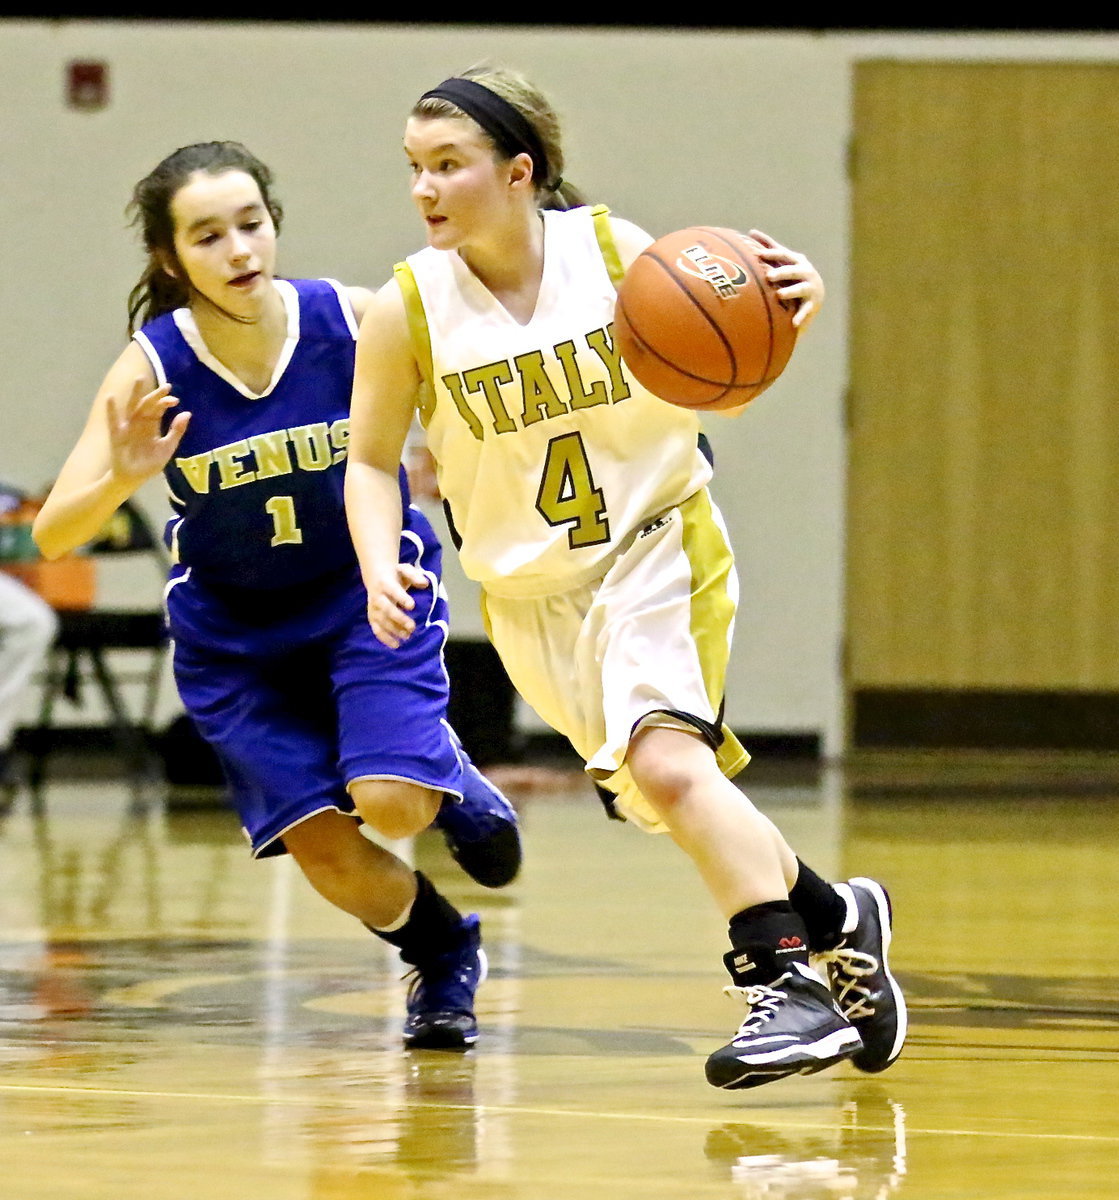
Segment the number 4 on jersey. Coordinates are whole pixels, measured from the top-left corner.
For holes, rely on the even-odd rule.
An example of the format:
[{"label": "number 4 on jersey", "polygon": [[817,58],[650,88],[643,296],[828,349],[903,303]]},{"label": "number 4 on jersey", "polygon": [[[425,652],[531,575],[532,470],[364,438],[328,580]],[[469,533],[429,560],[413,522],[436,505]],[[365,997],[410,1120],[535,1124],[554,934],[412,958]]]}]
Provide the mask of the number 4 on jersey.
[{"label": "number 4 on jersey", "polygon": [[610,534],[603,492],[595,485],[580,433],[574,432],[553,438],[549,444],[535,507],[551,526],[571,525],[568,535],[569,545],[573,550],[609,541]]}]

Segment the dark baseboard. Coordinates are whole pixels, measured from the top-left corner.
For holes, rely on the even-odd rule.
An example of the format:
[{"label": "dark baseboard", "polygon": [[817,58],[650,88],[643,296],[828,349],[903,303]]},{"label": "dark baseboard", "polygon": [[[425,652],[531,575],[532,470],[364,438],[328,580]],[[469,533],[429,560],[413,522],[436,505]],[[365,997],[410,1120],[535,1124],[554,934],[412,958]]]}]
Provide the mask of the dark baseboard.
[{"label": "dark baseboard", "polygon": [[[736,731],[736,735],[755,760],[817,761],[822,753],[820,735],[812,733],[786,733],[760,732],[756,733]],[[519,754],[528,761],[548,761],[580,767],[582,761],[562,735],[546,730],[525,733],[519,740]]]},{"label": "dark baseboard", "polygon": [[57,726],[41,731],[35,728],[23,728],[16,731],[13,747],[18,751],[29,754],[45,753],[50,754],[109,756],[121,753],[119,741],[110,725],[82,725],[78,726]]},{"label": "dark baseboard", "polygon": [[[579,770],[583,762],[562,735],[546,730],[512,733],[504,723],[487,726],[484,722],[471,729],[474,741],[481,741],[484,747],[473,755],[480,766],[516,762],[551,765]],[[59,726],[48,730],[22,729],[17,732],[15,748],[27,754],[42,753],[77,760],[103,760],[122,756],[122,747],[110,726]],[[173,781],[188,773],[184,764],[191,762],[200,782],[219,781],[209,761],[208,748],[178,722],[166,731],[150,735],[147,742],[157,755],[163,755]],[[737,734],[758,766],[763,762],[811,763],[819,760],[821,753],[820,735],[804,733],[741,732]]]},{"label": "dark baseboard", "polygon": [[852,696],[852,744],[855,749],[925,749],[1111,751],[1119,750],[1119,693],[1105,692],[1010,690],[859,689]]},{"label": "dark baseboard", "polygon": [[785,733],[737,731],[736,735],[754,758],[779,761],[816,761],[822,757],[822,737],[817,733]]}]

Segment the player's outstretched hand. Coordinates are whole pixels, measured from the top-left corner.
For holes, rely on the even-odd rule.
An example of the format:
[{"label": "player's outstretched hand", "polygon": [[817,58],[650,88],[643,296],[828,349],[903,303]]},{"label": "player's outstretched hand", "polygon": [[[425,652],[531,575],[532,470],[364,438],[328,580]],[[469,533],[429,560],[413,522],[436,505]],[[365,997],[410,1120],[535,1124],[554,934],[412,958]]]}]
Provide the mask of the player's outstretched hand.
[{"label": "player's outstretched hand", "polygon": [[430,587],[430,578],[411,564],[397,563],[394,577],[389,577],[377,582],[367,583],[368,601],[368,618],[372,630],[377,639],[390,648],[397,648],[412,634],[416,623],[409,614],[415,603],[408,591],[413,590]]},{"label": "player's outstretched hand", "polygon": [[172,420],[166,432],[162,432],[163,414],[180,402],[170,394],[170,384],[145,393],[143,379],[134,382],[129,395],[122,401],[110,394],[106,399],[111,472],[121,482],[139,484],[161,472],[176,450],[191,418],[188,412],[179,413]]},{"label": "player's outstretched hand", "polygon": [[764,248],[760,255],[771,267],[767,274],[769,281],[779,287],[778,295],[781,299],[796,302],[797,309],[793,317],[793,323],[801,333],[818,313],[826,294],[821,276],[805,255],[788,249],[760,230],[752,229],[748,234]]}]

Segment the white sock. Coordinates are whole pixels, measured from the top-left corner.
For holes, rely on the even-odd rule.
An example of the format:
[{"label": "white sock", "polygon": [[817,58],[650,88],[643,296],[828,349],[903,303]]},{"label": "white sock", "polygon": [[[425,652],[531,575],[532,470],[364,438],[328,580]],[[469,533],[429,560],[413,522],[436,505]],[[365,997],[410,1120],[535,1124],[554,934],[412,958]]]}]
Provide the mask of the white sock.
[{"label": "white sock", "polygon": [[392,922],[386,926],[370,926],[376,933],[393,933],[399,931],[407,922],[411,914],[414,903],[414,898],[405,907],[400,915]]}]

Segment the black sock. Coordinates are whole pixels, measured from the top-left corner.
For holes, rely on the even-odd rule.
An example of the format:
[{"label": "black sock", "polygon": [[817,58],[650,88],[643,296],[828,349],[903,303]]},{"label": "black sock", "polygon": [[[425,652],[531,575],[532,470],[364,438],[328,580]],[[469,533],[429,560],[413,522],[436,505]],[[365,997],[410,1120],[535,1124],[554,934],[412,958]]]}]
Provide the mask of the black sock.
[{"label": "black sock", "polygon": [[389,932],[366,926],[379,938],[399,948],[403,960],[412,966],[437,957],[458,946],[463,939],[462,928],[463,918],[456,908],[442,896],[421,872],[416,871],[417,893],[407,920],[399,929]]},{"label": "black sock", "polygon": [[735,984],[741,986],[771,982],[786,972],[794,962],[808,966],[808,938],[804,923],[788,901],[772,901],[752,906],[737,913],[730,920],[728,931],[733,950],[724,956],[724,962]]},{"label": "black sock", "polygon": [[810,945],[814,951],[829,950],[839,943],[842,935],[842,929],[847,913],[846,903],[832,885],[818,875],[798,858],[798,877],[789,894],[790,903],[803,920],[808,933]]}]

